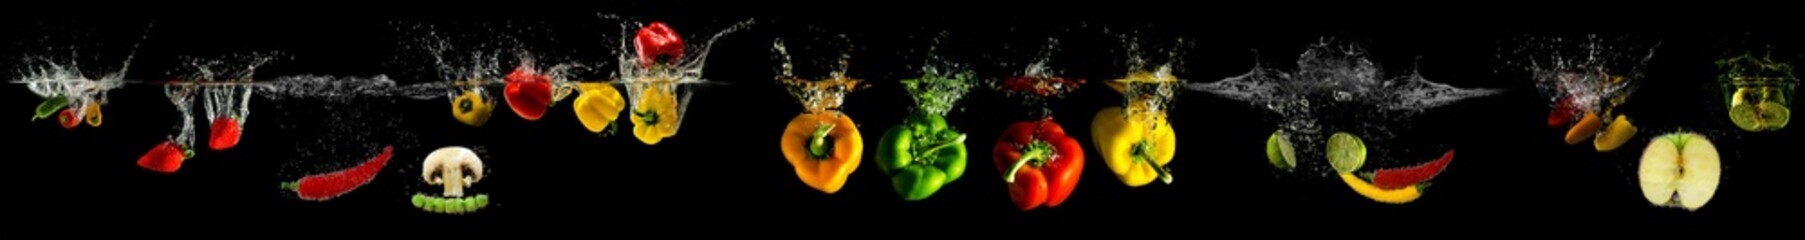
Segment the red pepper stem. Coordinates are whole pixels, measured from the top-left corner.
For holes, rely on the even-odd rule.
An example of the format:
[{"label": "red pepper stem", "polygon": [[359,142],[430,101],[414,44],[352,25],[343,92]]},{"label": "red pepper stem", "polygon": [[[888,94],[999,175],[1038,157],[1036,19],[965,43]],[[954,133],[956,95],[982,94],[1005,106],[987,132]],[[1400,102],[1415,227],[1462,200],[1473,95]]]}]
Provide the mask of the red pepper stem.
[{"label": "red pepper stem", "polygon": [[919,152],[918,151],[914,160],[913,158],[913,162],[923,162],[927,159],[931,159],[935,157],[929,157],[927,153],[933,153],[943,148],[962,144],[966,140],[967,136],[966,134],[961,134],[953,140],[940,144]]},{"label": "red pepper stem", "polygon": [[1014,163],[1010,169],[1004,176],[1006,183],[1015,183],[1016,173],[1028,163],[1032,161],[1038,162],[1048,160],[1051,154],[1050,147],[1046,142],[1037,140],[1030,144],[1024,149],[1021,157]]},{"label": "red pepper stem", "polygon": [[826,140],[829,132],[836,127],[835,124],[821,124],[815,129],[808,147],[811,155],[816,158],[825,158],[829,155]]},{"label": "red pepper stem", "polygon": [[298,190],[299,186],[299,181],[294,181],[290,182],[285,182],[281,183],[280,188],[286,190]]}]

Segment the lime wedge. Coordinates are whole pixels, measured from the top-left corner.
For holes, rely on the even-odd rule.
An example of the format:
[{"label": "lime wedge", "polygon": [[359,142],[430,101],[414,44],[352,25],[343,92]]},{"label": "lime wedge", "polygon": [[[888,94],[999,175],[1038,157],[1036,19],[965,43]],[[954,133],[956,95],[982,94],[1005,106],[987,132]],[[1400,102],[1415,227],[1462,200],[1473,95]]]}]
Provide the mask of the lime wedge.
[{"label": "lime wedge", "polygon": [[1757,106],[1749,104],[1743,104],[1739,105],[1736,105],[1730,108],[1729,113],[1730,120],[1738,127],[1747,131],[1759,131],[1763,130],[1763,121],[1760,115],[1757,111]]},{"label": "lime wedge", "polygon": [[1761,123],[1767,130],[1776,131],[1786,126],[1789,121],[1790,115],[1790,111],[1788,107],[1776,102],[1763,102],[1758,105]]},{"label": "lime wedge", "polygon": [[1270,163],[1279,169],[1290,170],[1296,166],[1295,150],[1287,135],[1282,130],[1274,132],[1269,138],[1266,151]]},{"label": "lime wedge", "polygon": [[1364,161],[1366,156],[1366,150],[1362,141],[1357,137],[1351,134],[1344,132],[1336,132],[1328,139],[1327,153],[1327,157],[1330,162],[1331,166],[1341,173],[1350,173],[1360,168]]}]

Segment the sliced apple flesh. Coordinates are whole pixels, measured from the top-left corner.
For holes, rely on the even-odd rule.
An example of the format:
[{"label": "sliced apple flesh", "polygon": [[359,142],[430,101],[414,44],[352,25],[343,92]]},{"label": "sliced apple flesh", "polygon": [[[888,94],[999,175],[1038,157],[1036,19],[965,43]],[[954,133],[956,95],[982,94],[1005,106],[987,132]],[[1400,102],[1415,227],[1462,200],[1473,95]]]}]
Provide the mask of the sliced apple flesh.
[{"label": "sliced apple flesh", "polygon": [[1645,199],[1656,206],[1679,207],[1694,211],[1705,205],[1714,195],[1721,177],[1720,157],[1714,145],[1704,136],[1694,133],[1676,133],[1660,136],[1651,141],[1643,154],[1639,168],[1639,180]]}]

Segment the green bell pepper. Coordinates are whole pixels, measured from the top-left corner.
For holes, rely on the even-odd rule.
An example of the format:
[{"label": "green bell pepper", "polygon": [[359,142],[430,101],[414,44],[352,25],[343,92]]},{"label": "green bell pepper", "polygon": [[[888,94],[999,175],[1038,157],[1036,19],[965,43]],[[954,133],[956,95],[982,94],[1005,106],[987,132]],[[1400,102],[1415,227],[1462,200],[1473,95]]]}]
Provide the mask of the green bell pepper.
[{"label": "green bell pepper", "polygon": [[907,118],[903,124],[893,127],[886,131],[877,147],[877,165],[887,175],[892,177],[894,188],[900,196],[909,201],[919,201],[932,195],[945,185],[958,179],[966,169],[967,161],[967,150],[963,144],[966,135],[948,127],[943,117],[931,114],[917,113]]}]

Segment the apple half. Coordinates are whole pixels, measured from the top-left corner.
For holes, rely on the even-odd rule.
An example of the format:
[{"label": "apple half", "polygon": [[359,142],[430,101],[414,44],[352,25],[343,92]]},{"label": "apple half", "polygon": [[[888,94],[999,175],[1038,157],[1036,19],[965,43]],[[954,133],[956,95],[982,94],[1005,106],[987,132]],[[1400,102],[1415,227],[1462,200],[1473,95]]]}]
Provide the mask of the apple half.
[{"label": "apple half", "polygon": [[1713,197],[1720,181],[1721,171],[1720,159],[1717,149],[1705,136],[1694,133],[1672,133],[1652,139],[1642,156],[1638,172],[1641,189],[1645,198],[1653,205],[1667,207],[1680,207],[1694,212],[1703,206]]}]

